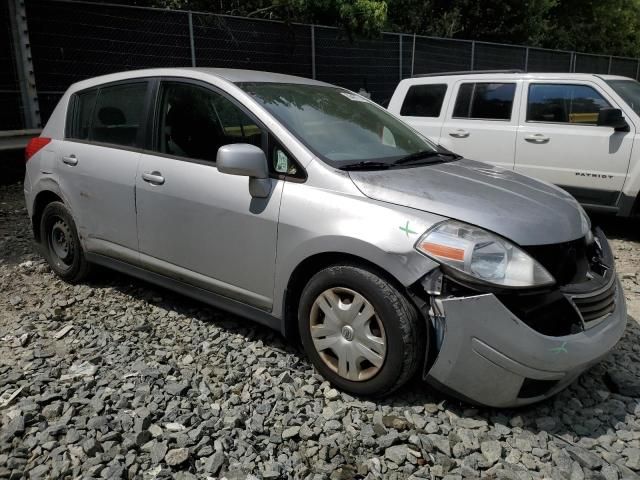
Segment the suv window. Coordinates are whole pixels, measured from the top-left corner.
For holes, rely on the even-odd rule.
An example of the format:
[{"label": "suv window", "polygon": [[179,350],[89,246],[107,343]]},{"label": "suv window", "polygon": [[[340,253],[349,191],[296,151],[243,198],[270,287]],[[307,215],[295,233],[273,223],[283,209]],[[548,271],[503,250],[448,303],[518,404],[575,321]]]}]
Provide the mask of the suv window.
[{"label": "suv window", "polygon": [[610,107],[609,103],[592,87],[585,85],[555,84],[530,84],[529,89],[527,107],[527,121],[596,125],[600,109]]},{"label": "suv window", "polygon": [[193,159],[215,162],[218,149],[224,145],[234,143],[249,143],[262,148],[262,131],[249,116],[229,99],[209,89],[195,85],[175,82],[164,82],[161,89],[160,118],[157,146],[160,152]]},{"label": "suv window", "polygon": [[459,89],[453,113],[453,118],[485,119],[492,120],[510,120],[515,92],[516,87],[516,83],[463,83]]},{"label": "suv window", "polygon": [[439,117],[444,98],[447,90],[447,84],[430,84],[428,85],[417,85],[411,86],[408,90],[400,111],[400,116],[435,117]]},{"label": "suv window", "polygon": [[66,136],[68,138],[83,140],[88,140],[91,118],[97,96],[97,89],[86,91],[76,94],[70,99],[69,110],[67,115]]},{"label": "suv window", "polygon": [[138,133],[144,121],[144,107],[147,88],[147,81],[127,84],[121,84],[100,88],[92,117],[89,139],[96,142],[106,143],[125,146],[139,146]]}]

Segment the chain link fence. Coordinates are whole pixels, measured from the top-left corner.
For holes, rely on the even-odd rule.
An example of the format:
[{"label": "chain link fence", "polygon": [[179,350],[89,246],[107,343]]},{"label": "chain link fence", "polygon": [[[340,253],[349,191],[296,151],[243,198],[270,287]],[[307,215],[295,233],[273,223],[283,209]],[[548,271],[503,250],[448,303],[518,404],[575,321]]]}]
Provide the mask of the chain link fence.
[{"label": "chain link fence", "polygon": [[[336,28],[297,24],[184,11],[156,9],[122,5],[110,5],[72,0],[27,0],[26,5],[30,43],[42,122],[46,122],[61,95],[70,84],[82,79],[118,71],[151,67],[169,67],[188,66],[242,68],[271,71],[319,79],[357,91],[363,89],[370,93],[373,100],[383,103],[390,98],[398,82],[413,75],[457,70],[520,69],[527,71],[610,73],[638,78],[639,59],[606,56],[483,42],[436,38],[396,33],[384,33],[374,39],[352,39]],[[0,129],[20,128],[22,112],[9,31],[6,2],[0,1],[0,18],[3,24],[1,44],[10,47],[0,52]]]}]

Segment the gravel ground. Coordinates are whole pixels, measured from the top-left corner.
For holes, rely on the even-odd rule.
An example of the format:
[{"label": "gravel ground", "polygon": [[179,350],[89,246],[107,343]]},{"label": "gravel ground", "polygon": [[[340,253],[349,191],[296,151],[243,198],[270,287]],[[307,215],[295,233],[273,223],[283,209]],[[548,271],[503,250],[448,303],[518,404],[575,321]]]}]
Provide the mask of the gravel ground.
[{"label": "gravel ground", "polygon": [[[639,478],[640,464],[640,327],[632,318],[624,338],[608,358],[555,398],[534,406],[513,410],[474,408],[433,392],[418,382],[382,401],[359,400],[334,390],[315,372],[298,349],[268,329],[128,277],[102,270],[86,285],[70,286],[58,280],[34,251],[20,185],[0,187],[0,478],[254,478],[373,479],[435,478],[458,479],[464,477],[527,479]],[[640,319],[640,236],[637,224],[613,219],[603,219],[614,246],[632,317]]]}]

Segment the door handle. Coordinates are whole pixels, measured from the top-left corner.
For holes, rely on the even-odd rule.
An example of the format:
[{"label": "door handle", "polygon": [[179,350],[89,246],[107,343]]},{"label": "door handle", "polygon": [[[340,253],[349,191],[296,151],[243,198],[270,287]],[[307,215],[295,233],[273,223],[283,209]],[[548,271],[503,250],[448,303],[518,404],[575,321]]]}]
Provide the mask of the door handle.
[{"label": "door handle", "polygon": [[63,163],[68,164],[66,165],[74,166],[78,164],[78,160],[76,156],[73,154],[72,154],[68,156],[63,156],[62,159]]},{"label": "door handle", "polygon": [[542,134],[532,134],[524,137],[527,142],[540,144],[549,142],[550,138]]},{"label": "door handle", "polygon": [[449,132],[449,135],[455,138],[466,138],[470,136],[470,134],[468,131],[460,129],[457,130]]},{"label": "door handle", "polygon": [[142,174],[142,179],[147,182],[154,185],[160,185],[164,184],[165,180],[165,179],[161,174],[161,173],[157,171],[152,171],[154,172],[146,172]]}]

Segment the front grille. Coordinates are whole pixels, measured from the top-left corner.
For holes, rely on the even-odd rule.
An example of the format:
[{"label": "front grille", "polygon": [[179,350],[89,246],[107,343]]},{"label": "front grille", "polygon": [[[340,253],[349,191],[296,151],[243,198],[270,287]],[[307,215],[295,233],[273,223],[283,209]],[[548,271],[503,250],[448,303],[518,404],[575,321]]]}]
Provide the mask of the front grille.
[{"label": "front grille", "polygon": [[612,278],[609,286],[602,291],[592,296],[583,295],[579,296],[572,296],[571,299],[582,317],[586,328],[589,328],[589,323],[601,319],[615,310],[616,282]]}]

